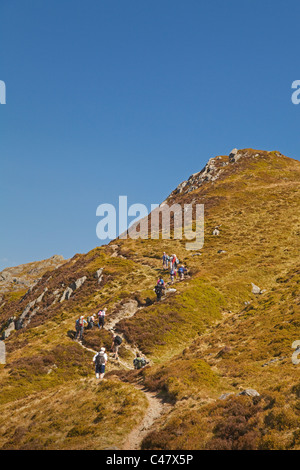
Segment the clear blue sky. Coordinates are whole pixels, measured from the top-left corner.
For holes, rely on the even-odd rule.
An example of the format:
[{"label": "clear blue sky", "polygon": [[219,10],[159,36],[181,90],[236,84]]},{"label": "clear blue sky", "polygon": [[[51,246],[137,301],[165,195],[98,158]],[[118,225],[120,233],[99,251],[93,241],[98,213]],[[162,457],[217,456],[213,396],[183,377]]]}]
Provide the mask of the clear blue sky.
[{"label": "clear blue sky", "polygon": [[1,223],[0,268],[46,258],[59,253],[69,258],[78,252],[86,252],[101,243],[96,236],[96,207],[102,203],[117,204],[119,195],[128,195],[128,203],[159,204],[182,181],[203,167],[211,156],[229,154],[232,147],[277,150],[294,158],[300,158],[300,107],[291,103],[291,83],[299,78],[300,1],[248,0],[209,0],[0,0],[0,79],[5,81],[7,89],[7,105],[0,105],[0,148],[1,162],[0,193]]}]

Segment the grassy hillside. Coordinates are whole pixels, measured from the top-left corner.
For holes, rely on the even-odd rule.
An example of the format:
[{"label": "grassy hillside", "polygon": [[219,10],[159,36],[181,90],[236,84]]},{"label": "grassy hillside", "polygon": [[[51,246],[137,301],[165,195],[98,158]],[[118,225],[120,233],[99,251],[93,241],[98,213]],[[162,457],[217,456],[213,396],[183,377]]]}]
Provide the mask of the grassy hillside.
[{"label": "grassy hillside", "polygon": [[[292,343],[300,338],[299,249],[300,163],[279,153],[246,149],[239,152],[235,162],[227,156],[216,157],[208,169],[213,178],[203,179],[206,172],[193,175],[184,187],[173,191],[166,203],[200,203],[205,205],[205,242],[200,254],[186,249],[185,240],[116,240],[107,246],[96,248],[86,255],[77,255],[54,271],[45,273],[32,290],[0,304],[0,328],[4,329],[11,317],[21,318],[32,303],[21,329],[12,332],[6,340],[7,364],[0,367],[0,448],[83,449],[122,448],[132,430],[141,425],[149,409],[146,389],[158,394],[157,399],[169,402],[165,414],[151,425],[140,446],[146,449],[300,449],[300,368],[292,362]],[[105,305],[107,309],[107,323],[123,336],[119,363],[110,358],[105,381],[97,385],[92,364],[93,352],[101,346],[110,347],[112,336],[110,329],[86,331],[82,345],[74,341],[74,322],[80,314],[87,316]],[[156,302],[153,287],[161,274],[168,281],[168,273],[162,270],[162,251],[175,254],[189,268],[189,277],[174,284],[176,291],[167,294],[160,303]],[[144,353],[151,364],[141,371],[132,371],[132,360],[136,351]],[[74,290],[68,299],[62,300],[66,288],[82,278],[84,283]],[[258,396],[240,395],[245,389],[256,389]],[[260,287],[264,293],[252,294],[252,283]],[[218,236],[211,234],[217,225],[220,232]]]}]

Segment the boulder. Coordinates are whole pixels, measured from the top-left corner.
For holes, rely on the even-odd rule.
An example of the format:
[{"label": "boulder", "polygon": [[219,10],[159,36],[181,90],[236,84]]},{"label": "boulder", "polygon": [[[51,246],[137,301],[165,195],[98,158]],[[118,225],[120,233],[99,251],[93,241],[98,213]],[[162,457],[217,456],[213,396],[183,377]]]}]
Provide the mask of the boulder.
[{"label": "boulder", "polygon": [[83,277],[78,279],[75,281],[69,286],[73,291],[81,287],[86,280],[87,278],[88,277],[84,276]]},{"label": "boulder", "polygon": [[238,395],[254,397],[256,396],[260,396],[260,394],[254,389],[248,388],[250,389],[246,389],[239,393]]},{"label": "boulder", "polygon": [[258,295],[256,294],[261,294],[265,292],[266,292],[266,290],[262,290],[256,285],[252,283],[251,282],[252,286],[252,293]]},{"label": "boulder", "polygon": [[3,339],[5,339],[9,337],[11,333],[11,332],[15,330],[15,324],[14,319],[11,319],[9,322],[8,327],[4,330],[3,335]]}]

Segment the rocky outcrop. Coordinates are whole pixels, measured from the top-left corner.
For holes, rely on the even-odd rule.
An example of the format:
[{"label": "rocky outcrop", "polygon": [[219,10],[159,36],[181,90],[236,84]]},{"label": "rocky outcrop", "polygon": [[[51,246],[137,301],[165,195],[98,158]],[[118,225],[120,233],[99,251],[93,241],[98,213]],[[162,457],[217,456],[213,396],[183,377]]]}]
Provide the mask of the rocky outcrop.
[{"label": "rocky outcrop", "polygon": [[3,332],[2,337],[3,341],[4,340],[10,336],[11,332],[15,330],[15,317],[13,317],[8,320],[6,327]]},{"label": "rocky outcrop", "polygon": [[63,293],[62,298],[61,296],[60,302],[62,302],[69,299],[75,290],[79,289],[84,283],[86,281],[87,277],[88,276],[83,276],[83,277],[78,279],[70,284],[71,285],[67,287]]},{"label": "rocky outcrop", "polygon": [[98,283],[100,284],[103,278],[103,268],[101,268],[97,270],[94,276],[97,280],[98,278]]},{"label": "rocky outcrop", "polygon": [[232,150],[229,155],[229,161],[230,163],[234,163],[237,162],[242,155],[239,153],[238,148],[237,150],[236,148]]},{"label": "rocky outcrop", "polygon": [[[235,148],[231,150],[228,156],[218,156],[210,159],[203,169],[199,172],[193,174],[185,181],[181,182],[163,203],[164,204],[171,197],[173,197],[179,194],[186,194],[200,188],[205,183],[214,182],[219,179],[222,173],[230,166],[236,164],[240,159],[251,158],[256,158],[271,152],[262,152],[258,153],[250,149],[244,149],[240,150]],[[275,152],[275,156],[282,156],[279,152]]]},{"label": "rocky outcrop", "polygon": [[[45,294],[48,290],[48,288],[45,288],[43,292],[34,300],[28,303],[19,318],[15,323],[16,328],[17,330],[22,328],[26,326],[30,323],[31,319],[39,309],[39,308],[40,307],[35,305],[41,303]],[[36,307],[35,309],[33,308]]]}]

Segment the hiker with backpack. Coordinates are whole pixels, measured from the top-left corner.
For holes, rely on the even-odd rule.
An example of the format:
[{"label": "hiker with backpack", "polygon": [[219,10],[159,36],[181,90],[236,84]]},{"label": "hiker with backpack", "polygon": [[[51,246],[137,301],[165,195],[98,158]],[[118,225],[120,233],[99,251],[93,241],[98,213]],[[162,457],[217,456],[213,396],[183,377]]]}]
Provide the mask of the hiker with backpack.
[{"label": "hiker with backpack", "polygon": [[118,351],[120,346],[122,342],[122,338],[118,335],[114,335],[112,343],[111,350],[113,351],[115,360],[116,359],[119,359],[118,355]]},{"label": "hiker with backpack", "polygon": [[163,261],[163,269],[167,269],[168,267],[168,261],[169,257],[168,256],[164,251],[162,259]]},{"label": "hiker with backpack", "polygon": [[164,286],[160,284],[157,284],[154,289],[157,297],[157,301],[160,301],[163,294],[163,292]]},{"label": "hiker with backpack", "polygon": [[162,286],[164,288],[165,287],[165,283],[163,279],[160,277],[157,282],[157,285]]},{"label": "hiker with backpack", "polygon": [[184,276],[187,271],[187,269],[183,266],[185,265],[181,265],[178,269],[178,273],[181,281],[182,280],[184,279]]},{"label": "hiker with backpack", "polygon": [[107,361],[108,360],[107,355],[105,352],[105,348],[103,346],[98,353],[94,355],[93,361],[95,364],[95,370],[96,378],[102,380],[104,377],[105,372],[105,368]]},{"label": "hiker with backpack", "polygon": [[146,366],[147,363],[145,358],[140,356],[139,352],[138,354],[137,352],[136,357],[133,361],[134,368],[137,370],[138,370]]},{"label": "hiker with backpack", "polygon": [[175,267],[171,269],[170,272],[170,280],[172,285],[174,282],[174,277],[175,279],[177,272],[176,274],[176,270]]},{"label": "hiker with backpack", "polygon": [[83,316],[80,316],[76,321],[75,326],[76,332],[75,337],[75,339],[76,341],[79,335],[79,341],[82,341],[83,339],[84,325],[87,324],[87,323]]},{"label": "hiker with backpack", "polygon": [[170,256],[170,270],[172,270],[174,266],[176,258],[176,255],[174,254]]},{"label": "hiker with backpack", "polygon": [[104,308],[103,310],[99,310],[98,315],[98,326],[99,330],[100,328],[104,328],[105,319],[106,311],[108,309]]},{"label": "hiker with backpack", "polygon": [[94,325],[95,318],[93,314],[92,316],[87,317],[88,329],[93,329]]}]

